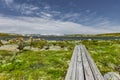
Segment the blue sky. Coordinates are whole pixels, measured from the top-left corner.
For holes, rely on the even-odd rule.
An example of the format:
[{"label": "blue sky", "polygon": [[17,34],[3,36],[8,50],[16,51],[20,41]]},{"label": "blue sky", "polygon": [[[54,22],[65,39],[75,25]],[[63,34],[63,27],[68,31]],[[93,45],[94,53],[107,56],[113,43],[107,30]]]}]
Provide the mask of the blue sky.
[{"label": "blue sky", "polygon": [[50,34],[48,35],[54,34],[58,35],[65,34],[79,34],[104,33],[120,32],[120,22],[119,24],[120,18],[120,0],[0,0],[0,32],[15,33],[20,33],[24,34],[28,33],[33,34],[31,33],[42,34]]}]

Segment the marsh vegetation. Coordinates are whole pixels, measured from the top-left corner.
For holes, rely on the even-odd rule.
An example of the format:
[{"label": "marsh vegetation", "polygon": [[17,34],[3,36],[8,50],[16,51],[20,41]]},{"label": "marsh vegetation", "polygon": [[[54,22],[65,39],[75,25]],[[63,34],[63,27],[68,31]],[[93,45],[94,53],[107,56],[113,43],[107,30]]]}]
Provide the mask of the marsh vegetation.
[{"label": "marsh vegetation", "polygon": [[81,44],[81,43],[85,45],[93,58],[101,73],[104,74],[107,72],[111,72],[112,71],[116,72],[120,72],[120,40],[84,40],[74,41],[70,40],[64,41],[48,41],[41,39],[33,39],[25,40],[21,38],[17,39],[13,39],[6,41],[9,43],[3,44],[3,42],[0,42],[0,46],[2,47],[6,45],[11,45],[16,49],[12,50],[8,49],[0,48],[0,80],[42,80],[64,80],[68,67],[73,51],[75,45]]}]

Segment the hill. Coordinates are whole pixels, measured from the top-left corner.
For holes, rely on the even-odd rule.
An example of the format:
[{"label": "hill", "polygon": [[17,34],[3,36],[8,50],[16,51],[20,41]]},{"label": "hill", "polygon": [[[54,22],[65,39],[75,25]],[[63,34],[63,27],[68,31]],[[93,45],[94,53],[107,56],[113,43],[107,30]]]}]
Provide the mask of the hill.
[{"label": "hill", "polygon": [[105,34],[98,34],[95,36],[103,36],[110,37],[108,36],[115,37],[120,37],[120,33],[107,33]]},{"label": "hill", "polygon": [[111,33],[97,34],[71,34],[67,35],[69,34],[65,35],[67,34],[58,36],[56,35],[46,35],[34,34],[30,34],[23,35],[21,34],[22,35],[18,34],[4,33],[0,33],[0,36],[37,36],[42,37],[40,36],[45,37],[43,36],[47,37],[45,36],[50,37],[120,37],[120,33]]},{"label": "hill", "polygon": [[0,36],[22,36],[18,34],[17,34],[5,33],[0,33]]}]

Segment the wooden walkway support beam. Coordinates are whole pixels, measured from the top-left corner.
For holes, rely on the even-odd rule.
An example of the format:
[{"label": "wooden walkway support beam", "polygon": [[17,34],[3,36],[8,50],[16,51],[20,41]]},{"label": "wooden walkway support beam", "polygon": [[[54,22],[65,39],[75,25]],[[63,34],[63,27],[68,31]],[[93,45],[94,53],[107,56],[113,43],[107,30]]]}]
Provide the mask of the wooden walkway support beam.
[{"label": "wooden walkway support beam", "polygon": [[74,50],[71,60],[71,62],[70,62],[68,70],[66,76],[65,80],[104,80],[103,76],[102,76],[97,67],[92,58],[88,52],[85,46],[81,44],[82,45],[77,45]]}]

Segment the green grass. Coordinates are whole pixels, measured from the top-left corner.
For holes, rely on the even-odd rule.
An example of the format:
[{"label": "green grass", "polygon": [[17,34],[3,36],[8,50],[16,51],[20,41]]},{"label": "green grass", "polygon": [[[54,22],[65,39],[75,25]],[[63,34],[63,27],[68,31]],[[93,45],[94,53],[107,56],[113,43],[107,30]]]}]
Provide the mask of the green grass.
[{"label": "green grass", "polygon": [[0,36],[7,36],[5,37],[10,36],[22,37],[23,36],[19,34],[15,34],[7,33],[0,33]]},{"label": "green grass", "polygon": [[99,34],[95,36],[116,36],[120,37],[120,33],[107,33],[105,34]]},{"label": "green grass", "polygon": [[[78,44],[83,43],[87,48],[93,58],[99,69],[103,75],[108,72],[115,71],[120,72],[120,71],[116,68],[120,66],[120,40],[106,40],[108,41],[102,40],[84,40],[82,41],[47,41],[45,45],[50,46],[52,45],[64,47],[68,47],[68,51],[63,50],[55,51],[46,50],[42,51],[38,51],[22,50],[21,51],[16,53],[2,50],[0,50],[0,80],[6,80],[10,79],[17,80],[54,80],[64,80],[68,67],[69,61],[70,61],[73,50],[75,44]],[[34,47],[39,47],[40,44]],[[37,44],[36,42],[35,44]]]},{"label": "green grass", "polygon": [[0,36],[12,36],[6,33],[0,33]]},{"label": "green grass", "polygon": [[119,70],[116,70],[116,67],[120,66],[120,41],[118,40],[115,40],[111,41],[83,41],[83,43],[84,43],[91,54],[91,55],[96,63],[102,74],[104,74],[108,72],[115,71],[119,72]]},{"label": "green grass", "polygon": [[5,61],[5,62],[0,64],[0,73],[4,74],[0,80],[4,77],[4,79],[2,80],[6,79],[10,79],[19,80],[23,79],[28,80],[39,80],[37,79],[44,80],[63,80],[65,76],[68,66],[68,63],[71,57],[72,51],[43,51],[39,52],[29,51],[23,51],[16,56],[14,60],[10,61],[10,60]]}]

